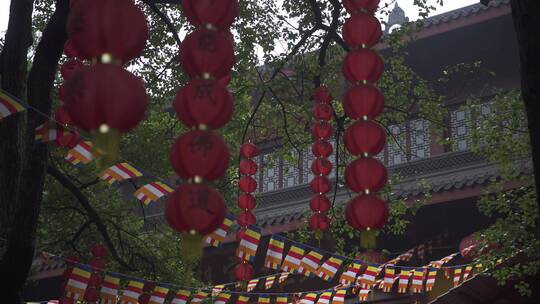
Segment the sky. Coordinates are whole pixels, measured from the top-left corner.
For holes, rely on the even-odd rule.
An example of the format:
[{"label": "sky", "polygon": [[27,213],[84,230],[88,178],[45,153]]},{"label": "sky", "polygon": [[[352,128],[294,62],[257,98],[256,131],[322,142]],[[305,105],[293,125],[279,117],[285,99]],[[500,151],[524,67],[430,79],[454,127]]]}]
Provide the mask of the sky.
[{"label": "sky", "polygon": [[[436,5],[437,9],[430,14],[434,15],[442,13],[479,2],[479,0],[445,0],[443,6]],[[7,28],[9,17],[9,10],[10,0],[0,0],[0,35],[3,36]],[[407,16],[412,20],[418,19],[417,12],[413,4],[413,0],[397,0],[397,2],[404,10]],[[428,0],[428,3],[436,4],[437,0]],[[392,0],[382,0],[381,3],[385,3]]]}]

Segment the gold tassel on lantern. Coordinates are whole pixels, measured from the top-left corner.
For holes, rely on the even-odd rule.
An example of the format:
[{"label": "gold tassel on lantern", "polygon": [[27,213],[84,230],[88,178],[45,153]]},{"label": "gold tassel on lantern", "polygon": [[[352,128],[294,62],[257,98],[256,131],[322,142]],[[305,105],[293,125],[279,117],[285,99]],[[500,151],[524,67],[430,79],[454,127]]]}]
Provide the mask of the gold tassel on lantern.
[{"label": "gold tassel on lantern", "polygon": [[115,129],[111,128],[106,124],[102,124],[99,129],[91,132],[92,141],[93,145],[94,153],[97,159],[97,166],[99,170],[105,169],[115,164],[116,164],[118,158],[119,150],[120,133]]},{"label": "gold tassel on lantern", "polygon": [[194,231],[183,235],[180,245],[180,252],[183,257],[190,261],[195,261],[199,260],[202,255],[202,236]]},{"label": "gold tassel on lantern", "polygon": [[376,243],[377,233],[375,230],[368,229],[370,230],[364,230],[360,232],[360,243],[362,248],[367,249],[372,249],[376,247]]}]

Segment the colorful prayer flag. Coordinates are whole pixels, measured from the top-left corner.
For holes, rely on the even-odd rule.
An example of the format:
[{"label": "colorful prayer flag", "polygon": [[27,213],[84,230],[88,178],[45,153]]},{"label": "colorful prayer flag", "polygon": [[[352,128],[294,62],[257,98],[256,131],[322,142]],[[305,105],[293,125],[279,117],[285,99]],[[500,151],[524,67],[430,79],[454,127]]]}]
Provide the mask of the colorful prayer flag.
[{"label": "colorful prayer flag", "polygon": [[173,300],[172,299],[171,304],[186,304],[188,301],[191,294],[191,291],[189,290],[184,290],[182,289],[177,291],[175,296]]},{"label": "colorful prayer flag", "polygon": [[225,239],[230,228],[234,222],[234,216],[230,214],[227,214],[223,221],[223,222],[219,228],[205,237],[205,242],[210,245],[214,247],[221,247],[222,244]]},{"label": "colorful prayer flag", "polygon": [[71,132],[60,125],[54,122],[50,121],[46,121],[46,122],[42,124],[35,129],[35,141],[39,143],[45,143],[56,140],[57,138],[61,138],[65,136]]},{"label": "colorful prayer flag", "polygon": [[298,271],[300,274],[304,274],[305,276],[309,276],[313,277],[315,272],[316,272],[319,267],[321,261],[324,256],[315,250],[312,250],[303,257],[300,263],[300,265]]},{"label": "colorful prayer flag", "polygon": [[151,304],[163,304],[168,293],[169,289],[165,287],[161,286],[156,286],[153,291],[148,303]]},{"label": "colorful prayer flag", "polygon": [[252,279],[248,281],[247,290],[249,292],[253,291],[256,287],[259,281],[259,279]]},{"label": "colorful prayer flag", "polygon": [[222,290],[224,289],[225,285],[217,285],[212,288],[211,296],[214,297],[221,293]]},{"label": "colorful prayer flag", "polygon": [[467,280],[471,272],[473,267],[471,266],[466,266],[466,267],[463,274],[463,281]]},{"label": "colorful prayer flag", "polygon": [[409,278],[411,274],[411,271],[409,270],[402,269],[399,276],[398,288],[398,292],[401,293],[406,293],[407,291],[408,286],[409,282]]},{"label": "colorful prayer flag", "polygon": [[190,304],[195,304],[200,303],[207,297],[209,293],[204,291],[200,291],[193,295],[193,296],[190,302]]},{"label": "colorful prayer flag", "polygon": [[423,288],[424,275],[425,271],[423,268],[418,268],[420,269],[415,269],[412,276],[412,281],[411,285],[413,294],[414,293],[421,293]]},{"label": "colorful prayer flag", "polygon": [[316,304],[330,304],[330,301],[332,297],[333,292],[331,291],[324,291],[320,296]]},{"label": "colorful prayer flag", "polygon": [[277,295],[275,304],[288,304],[288,297],[285,295],[281,295],[283,296],[278,296]]},{"label": "colorful prayer flag", "polygon": [[302,245],[298,244],[293,244],[290,248],[281,265],[281,269],[284,271],[289,272],[295,272],[298,270],[305,251]]},{"label": "colorful prayer flag", "polygon": [[91,270],[85,267],[81,266],[76,266],[78,267],[74,267],[69,277],[66,287],[66,291],[67,295],[75,300],[82,300],[84,296],[86,290],[91,276]]},{"label": "colorful prayer flag", "polygon": [[157,181],[145,185],[139,188],[133,195],[145,205],[149,205],[151,203],[155,202],[162,197],[168,195],[174,191],[171,187],[159,181]]},{"label": "colorful prayer flag", "polygon": [[123,291],[121,296],[120,297],[120,303],[123,304],[138,304],[138,299],[139,297],[142,293],[144,285],[144,283],[140,281],[131,280]]},{"label": "colorful prayer flag", "polygon": [[116,304],[117,302],[118,291],[120,286],[120,278],[112,275],[107,274],[104,278],[100,292],[101,298],[101,304]]},{"label": "colorful prayer flag", "polygon": [[397,257],[398,260],[401,261],[407,262],[411,260],[412,257],[414,252],[414,248],[410,249],[406,252],[402,254]]},{"label": "colorful prayer flag", "polygon": [[12,114],[13,114],[24,111],[25,110],[25,106],[21,103],[20,103],[12,96],[6,92],[2,90],[0,90],[0,120]]},{"label": "colorful prayer flag", "polygon": [[222,292],[224,293],[222,293],[219,294],[214,304],[226,304],[230,298],[231,296],[231,294]]},{"label": "colorful prayer flag", "polygon": [[120,181],[140,177],[144,175],[137,169],[131,165],[125,162],[119,163],[110,167],[100,174],[100,178],[105,181],[112,185]]},{"label": "colorful prayer flag", "polygon": [[260,295],[258,298],[258,304],[268,304],[270,303],[270,299],[269,296],[265,295]]},{"label": "colorful prayer flag", "polygon": [[249,296],[245,295],[239,295],[237,300],[236,303],[237,304],[247,304],[250,298]]},{"label": "colorful prayer flag", "polygon": [[376,277],[377,277],[381,270],[381,268],[372,265],[368,265],[364,273],[361,277],[360,279],[361,287],[364,289],[368,289],[372,287],[372,286],[375,282]]},{"label": "colorful prayer flag", "polygon": [[359,271],[361,267],[361,261],[359,260],[354,260],[354,262],[350,264],[346,271],[341,275],[340,280],[339,280],[342,285],[347,286],[353,284],[355,281]]},{"label": "colorful prayer flag", "polygon": [[366,289],[361,288],[358,294],[359,301],[367,301],[369,294],[371,290],[371,289],[368,288]]},{"label": "colorful prayer flag", "polygon": [[247,227],[239,243],[237,250],[236,255],[240,258],[247,261],[253,262],[256,254],[261,236],[261,229],[258,227],[252,225]]},{"label": "colorful prayer flag", "polygon": [[461,278],[462,270],[464,269],[460,268],[456,268],[454,269],[453,286],[456,287],[459,285]]},{"label": "colorful prayer flag", "polygon": [[267,253],[264,264],[266,268],[275,269],[279,269],[283,255],[284,247],[284,238],[278,235],[272,235],[272,236],[269,242]]},{"label": "colorful prayer flag", "polygon": [[345,300],[345,296],[347,291],[346,289],[340,289],[338,290],[337,290],[332,300],[331,304],[344,304]]},{"label": "colorful prayer flag", "polygon": [[437,269],[433,268],[431,268],[428,273],[427,279],[426,282],[426,291],[430,291],[433,289],[435,282],[437,274]]},{"label": "colorful prayer flag", "polygon": [[382,288],[384,292],[389,292],[391,291],[396,279],[395,270],[395,266],[393,265],[386,265],[385,270],[385,272],[383,280],[381,284],[381,290]]},{"label": "colorful prayer flag", "polygon": [[333,256],[335,257],[331,257],[323,263],[321,267],[318,269],[317,276],[327,281],[331,281],[334,277],[338,271],[344,260],[343,258],[337,257]]},{"label": "colorful prayer flag", "polygon": [[265,290],[271,289],[274,284],[276,277],[274,276],[269,276],[271,277],[266,277],[265,282]]},{"label": "colorful prayer flag", "polygon": [[315,302],[317,299],[317,294],[315,293],[306,293],[302,298],[300,302],[302,304],[315,304]]},{"label": "colorful prayer flag", "polygon": [[291,274],[287,272],[284,272],[280,274],[278,281],[279,284],[283,283],[288,277]]},{"label": "colorful prayer flag", "polygon": [[92,151],[92,143],[88,141],[83,141],[73,148],[74,149],[69,150],[67,156],[64,158],[73,165],[80,169],[84,165],[90,163],[94,158]]}]

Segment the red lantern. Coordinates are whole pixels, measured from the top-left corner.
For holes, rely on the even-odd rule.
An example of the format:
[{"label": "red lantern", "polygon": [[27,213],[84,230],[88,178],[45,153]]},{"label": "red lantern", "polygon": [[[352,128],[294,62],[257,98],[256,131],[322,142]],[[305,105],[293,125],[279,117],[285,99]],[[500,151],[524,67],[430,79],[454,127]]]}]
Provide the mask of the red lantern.
[{"label": "red lantern", "polygon": [[235,278],[240,281],[246,281],[251,279],[253,275],[254,271],[253,267],[248,263],[238,263],[234,268],[234,270]]},{"label": "red lantern", "polygon": [[313,144],[312,149],[312,153],[317,157],[324,157],[324,158],[328,157],[332,154],[333,150],[333,148],[331,144],[325,140],[318,140]]},{"label": "red lantern", "polygon": [[333,166],[331,162],[328,159],[319,157],[313,160],[311,167],[312,172],[316,175],[321,175],[325,176],[329,175],[332,170]]},{"label": "red lantern", "polygon": [[254,214],[252,212],[248,211],[243,211],[238,215],[237,220],[238,225],[242,227],[246,227],[251,225],[255,225],[256,223],[256,218]]},{"label": "red lantern", "polygon": [[63,125],[71,125],[73,122],[70,115],[65,106],[61,106],[57,108],[54,115],[55,120],[59,123]]},{"label": "red lantern", "polygon": [[217,134],[211,131],[193,130],[178,138],[172,147],[170,157],[173,168],[180,177],[184,179],[188,179],[198,177],[211,181],[220,178],[225,172],[228,166],[229,160],[229,152],[226,144]]},{"label": "red lantern", "polygon": [[364,81],[371,83],[378,81],[382,75],[384,66],[381,57],[374,51],[370,49],[358,49],[349,52],[343,61],[342,71],[346,79],[350,82],[354,84],[360,83]]},{"label": "red lantern", "polygon": [[148,293],[144,293],[140,295],[138,299],[138,304],[148,304],[151,297],[152,296]]},{"label": "red lantern", "polygon": [[349,202],[346,208],[346,220],[354,229],[362,230],[381,229],[387,221],[389,214],[389,209],[387,203],[376,196],[368,195],[360,195]]},{"label": "red lantern", "polygon": [[98,272],[104,271],[106,266],[104,261],[102,258],[98,258],[96,257],[91,260],[89,264],[93,270],[93,271]]},{"label": "red lantern", "polygon": [[219,78],[217,81],[224,86],[227,86],[230,82],[232,77],[232,73],[229,73],[227,76]]},{"label": "red lantern", "polygon": [[327,231],[330,227],[330,220],[325,214],[319,213],[315,213],[310,217],[309,222],[309,226],[311,230],[316,231]]},{"label": "red lantern", "polygon": [[91,249],[91,253],[94,257],[101,258],[106,257],[107,253],[107,251],[106,247],[102,244],[95,244]]},{"label": "red lantern", "polygon": [[101,283],[101,275],[100,277],[99,273],[93,272],[95,273],[92,273],[88,282],[88,285],[92,287],[98,287]]},{"label": "red lantern", "polygon": [[333,129],[331,125],[328,122],[324,121],[313,122],[311,130],[314,138],[317,139],[329,139],[333,134]]},{"label": "red lantern", "polygon": [[328,178],[323,176],[317,176],[310,182],[310,186],[312,190],[312,192],[321,194],[328,193],[332,188],[331,184]]},{"label": "red lantern", "polygon": [[145,282],[143,286],[143,293],[150,293],[155,289],[156,285],[155,283],[151,282]]},{"label": "red lantern", "polygon": [[70,40],[67,40],[64,45],[64,53],[67,57],[80,58],[82,57],[80,52],[74,47]]},{"label": "red lantern", "polygon": [[331,203],[327,196],[318,194],[316,194],[311,198],[310,202],[310,206],[311,210],[317,212],[321,212],[323,213],[328,211],[331,207]]},{"label": "red lantern", "polygon": [[90,67],[83,68],[69,79],[66,83],[65,105],[75,125],[86,131],[96,130],[104,124],[123,133],[127,132],[134,128],[144,116],[146,110],[148,98],[142,80],[119,66],[108,64],[97,64]]},{"label": "red lantern", "polygon": [[239,167],[240,169],[240,173],[246,175],[255,175],[257,171],[258,167],[256,162],[251,159],[248,159],[245,158],[241,159]]},{"label": "red lantern", "polygon": [[207,24],[210,24],[221,30],[229,28],[238,14],[238,5],[237,0],[223,0],[219,1],[211,0],[183,0],[182,4],[185,16],[192,25],[199,26]]},{"label": "red lantern", "polygon": [[245,158],[253,158],[257,156],[259,152],[258,151],[257,146],[252,143],[249,142],[242,145],[240,149],[240,155]]},{"label": "red lantern", "polygon": [[219,128],[226,124],[231,118],[233,110],[233,97],[225,86],[215,80],[193,79],[178,91],[173,105],[180,121],[189,128],[201,125],[206,125],[213,129]]},{"label": "red lantern", "polygon": [[474,258],[478,253],[480,248],[479,247],[481,242],[480,241],[476,233],[472,233],[474,234],[469,235],[462,239],[459,245],[459,250],[462,257],[469,258]]},{"label": "red lantern", "polygon": [[62,76],[65,80],[69,79],[74,73],[78,71],[85,66],[84,65],[80,60],[74,59],[70,59],[62,64],[61,69],[60,67],[60,72]]},{"label": "red lantern", "polygon": [[236,241],[238,242],[244,237],[245,233],[245,228],[240,227],[240,228],[236,233],[235,238],[236,236]]},{"label": "red lantern", "polygon": [[88,302],[97,302],[99,299],[99,294],[96,288],[92,287],[88,287],[85,292],[84,299]]},{"label": "red lantern", "polygon": [[325,85],[318,87],[314,92],[313,98],[316,102],[321,103],[326,103],[330,104],[332,102],[333,98],[331,95],[330,91],[327,86],[323,86]]},{"label": "red lantern", "polygon": [[365,116],[370,119],[373,119],[382,113],[384,106],[384,97],[380,91],[374,86],[361,84],[350,88],[344,95],[344,108],[346,115],[352,119],[359,119]]},{"label": "red lantern", "polygon": [[225,203],[218,191],[206,184],[183,184],[176,189],[166,202],[165,211],[166,218],[172,228],[181,233],[196,232],[201,235],[206,235],[216,230],[223,222],[226,211]]},{"label": "red lantern", "polygon": [[239,187],[243,192],[250,193],[255,192],[257,188],[257,182],[252,177],[248,176],[244,176],[240,178],[239,183]]},{"label": "red lantern", "polygon": [[185,38],[180,47],[180,64],[186,74],[193,78],[201,75],[204,79],[211,75],[215,78],[221,78],[228,75],[234,64],[234,56],[233,43],[230,32],[225,32],[209,30],[204,28],[199,28],[191,33]]},{"label": "red lantern", "polygon": [[347,166],[345,171],[346,183],[349,188],[350,189],[355,192],[361,192],[368,190],[371,192],[376,192],[382,189],[386,183],[387,179],[387,171],[384,165],[380,163],[377,159],[371,158],[359,158],[352,162]]},{"label": "red lantern", "polygon": [[139,56],[142,52],[149,35],[146,19],[142,11],[137,7],[133,1],[127,0],[118,0],[114,1],[106,0],[78,0],[75,6],[70,11],[67,27],[69,38],[74,47],[81,55],[85,59],[101,58],[102,54],[109,54],[114,58],[126,62],[134,58]]},{"label": "red lantern", "polygon": [[347,11],[351,14],[353,14],[364,11],[372,12],[376,10],[378,6],[380,0],[342,0],[343,5]]},{"label": "red lantern", "polygon": [[343,25],[343,37],[345,41],[351,48],[360,47],[372,47],[378,42],[382,34],[381,25],[378,19],[373,15],[364,13],[361,13],[350,16]]},{"label": "red lantern", "polygon": [[241,194],[238,198],[237,204],[240,209],[246,210],[251,210],[255,208],[256,206],[256,200],[254,196],[250,194]]},{"label": "red lantern", "polygon": [[63,296],[61,299],[60,297],[59,304],[73,304],[74,302],[74,300],[73,299],[66,296]]},{"label": "red lantern", "polygon": [[365,120],[367,121],[359,120],[346,129],[344,137],[344,142],[347,149],[350,153],[356,156],[366,153],[369,155],[376,155],[384,149],[386,138],[386,132],[379,124],[373,121]]},{"label": "red lantern", "polygon": [[334,112],[332,106],[328,104],[322,103],[318,103],[314,105],[313,110],[313,115],[315,119],[320,120],[328,121],[328,120],[332,119],[333,114]]},{"label": "red lantern", "polygon": [[54,141],[55,145],[59,147],[65,147],[71,149],[75,147],[81,140],[81,138],[78,132],[73,130],[65,130],[65,131],[62,137],[57,137]]}]

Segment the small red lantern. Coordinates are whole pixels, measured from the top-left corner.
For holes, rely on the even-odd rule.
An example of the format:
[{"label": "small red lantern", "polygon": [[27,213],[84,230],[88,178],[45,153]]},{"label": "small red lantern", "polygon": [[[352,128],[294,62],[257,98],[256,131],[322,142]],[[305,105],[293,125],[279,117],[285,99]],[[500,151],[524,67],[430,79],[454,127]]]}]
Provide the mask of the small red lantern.
[{"label": "small red lantern", "polygon": [[105,262],[102,258],[98,258],[96,257],[91,260],[89,264],[93,271],[97,272],[101,272],[105,270]]},{"label": "small red lantern", "polygon": [[185,16],[191,24],[198,26],[210,24],[221,30],[229,28],[238,14],[238,4],[237,0],[223,0],[219,1],[211,0],[183,0],[182,4]]},{"label": "small red lantern", "polygon": [[323,176],[317,176],[310,182],[310,186],[312,190],[312,192],[321,194],[328,193],[332,188],[331,184],[328,178]]},{"label": "small red lantern", "polygon": [[238,199],[237,204],[240,209],[247,210],[251,210],[255,208],[256,206],[256,200],[254,196],[253,195],[244,193],[244,194],[239,195]]},{"label": "small red lantern", "polygon": [[201,235],[205,235],[214,231],[222,224],[226,211],[225,203],[219,192],[208,185],[204,184],[184,184],[178,187],[166,202],[165,211],[166,218],[173,229],[181,233],[192,233],[196,232]]},{"label": "small red lantern", "polygon": [[65,80],[69,79],[74,73],[78,71],[85,66],[84,65],[80,60],[74,59],[70,59],[62,64],[60,71],[61,74],[64,79]]},{"label": "small red lantern", "polygon": [[365,11],[370,12],[374,12],[377,8],[380,0],[342,0],[342,3],[345,8],[350,14],[354,14]]},{"label": "small red lantern", "polygon": [[346,79],[353,84],[361,83],[365,81],[370,83],[374,83],[379,80],[383,72],[384,65],[380,56],[374,51],[370,49],[357,49],[348,53],[343,62],[342,71]]},{"label": "small red lantern", "polygon": [[54,141],[55,145],[59,147],[65,147],[71,149],[75,147],[81,140],[81,138],[78,132],[73,130],[65,130],[65,134],[61,137],[57,137]]},{"label": "small red lantern", "polygon": [[364,230],[379,229],[383,227],[387,221],[389,215],[389,211],[387,203],[376,196],[368,195],[360,195],[349,202],[346,208],[346,221],[354,228],[360,230]]},{"label": "small red lantern", "polygon": [[251,159],[248,159],[245,158],[241,159],[239,167],[240,169],[240,173],[246,175],[255,175],[257,171],[258,167],[256,162]]},{"label": "small red lantern", "polygon": [[356,156],[365,154],[372,155],[376,155],[381,152],[384,148],[386,140],[386,132],[379,124],[373,121],[365,120],[358,120],[346,129],[344,137],[344,142],[347,149],[350,153]]},{"label": "small red lantern", "polygon": [[238,242],[244,237],[245,233],[245,228],[240,227],[238,231],[236,233],[235,237]]},{"label": "small red lantern", "polygon": [[320,121],[312,123],[312,129],[311,127],[312,134],[315,139],[329,139],[333,134],[333,129],[330,123],[329,123],[325,121]]},{"label": "small red lantern", "polygon": [[233,111],[233,98],[227,88],[215,80],[196,79],[192,79],[182,88],[178,91],[173,105],[180,121],[189,128],[202,125],[215,129],[219,128],[226,124],[230,119]]},{"label": "small red lantern", "polygon": [[314,100],[319,103],[325,103],[329,104],[332,102],[333,98],[328,87],[323,85],[323,86],[318,87],[314,92],[313,97]]},{"label": "small red lantern", "polygon": [[370,192],[376,192],[382,189],[386,183],[387,179],[387,171],[384,165],[380,163],[377,159],[371,158],[359,158],[349,164],[346,168],[345,173],[346,183],[349,188],[355,192],[363,192],[367,190]]},{"label": "small red lantern", "polygon": [[240,149],[240,155],[245,158],[252,158],[257,156],[259,152],[258,151],[257,146],[252,143],[248,142],[248,143],[243,144]]},{"label": "small red lantern", "polygon": [[75,48],[70,40],[67,40],[64,45],[64,53],[67,57],[78,58],[82,58],[81,53]]},{"label": "small red lantern", "polygon": [[56,109],[54,117],[57,122],[63,125],[69,125],[73,124],[73,120],[72,120],[70,115],[65,106],[61,106]]},{"label": "small red lantern", "polygon": [[311,230],[316,231],[327,231],[330,227],[330,220],[325,214],[319,213],[315,213],[310,217],[309,222],[309,226]]},{"label": "small red lantern", "polygon": [[102,282],[101,277],[98,272],[93,272],[95,273],[92,273],[88,282],[88,285],[92,287],[98,287],[101,283]]},{"label": "small red lantern", "polygon": [[150,300],[151,296],[152,295],[148,293],[144,293],[140,295],[138,299],[138,304],[148,304]]},{"label": "small red lantern", "polygon": [[143,293],[150,293],[155,289],[156,285],[154,282],[145,282],[143,286]]},{"label": "small red lantern", "polygon": [[313,117],[318,120],[322,120],[327,121],[331,119],[332,119],[334,111],[331,105],[323,103],[318,103],[314,105],[313,110]]},{"label": "small red lantern", "polygon": [[256,218],[254,214],[250,211],[243,211],[238,215],[237,220],[238,225],[242,227],[246,227],[251,225],[255,225],[256,223]]},{"label": "small red lantern", "polygon": [[84,299],[88,302],[97,302],[99,299],[99,293],[95,287],[88,287],[85,292]]},{"label": "small red lantern", "polygon": [[251,279],[253,275],[254,271],[253,267],[248,263],[238,263],[234,268],[234,270],[235,278],[240,281],[246,281]]},{"label": "small red lantern", "polygon": [[184,134],[176,140],[172,147],[170,157],[171,163],[173,168],[180,177],[184,179],[196,178],[198,177],[207,180],[212,181],[221,177],[225,172],[229,162],[229,152],[226,144],[217,134],[211,131],[193,130]]},{"label": "small red lantern", "polygon": [[384,106],[384,97],[380,91],[374,86],[365,84],[361,84],[350,88],[344,95],[344,110],[347,116],[353,119],[359,119],[365,116],[369,119],[373,119],[382,113]]},{"label": "small red lantern", "polygon": [[252,193],[256,191],[257,187],[257,182],[250,176],[242,176],[239,181],[239,187],[243,192],[248,193]]},{"label": "small red lantern", "polygon": [[331,207],[331,203],[327,196],[319,194],[316,194],[311,198],[310,203],[310,207],[312,211],[320,212],[323,213],[328,211]]},{"label": "small red lantern", "polygon": [[89,60],[97,58],[105,61],[110,59],[103,60],[102,54],[110,54],[112,60],[116,59],[125,62],[139,56],[142,52],[149,35],[146,19],[142,11],[137,7],[133,1],[127,0],[118,0],[114,1],[106,0],[78,0],[75,6],[70,11],[67,26],[67,30],[70,40],[74,47],[83,58]]},{"label": "small red lantern", "polygon": [[359,13],[360,14],[355,14],[348,18],[343,26],[343,37],[345,41],[351,48],[360,47],[372,47],[378,42],[382,34],[381,25],[377,18],[371,14]]},{"label": "small red lantern", "polygon": [[333,148],[331,144],[325,140],[318,140],[313,144],[312,149],[313,154],[317,157],[324,157],[324,158],[328,157],[332,154],[333,150]]},{"label": "small red lantern", "polygon": [[102,244],[97,244],[91,247],[91,253],[94,257],[99,258],[103,258],[107,256],[107,251],[106,247]]},{"label": "small red lantern", "polygon": [[332,164],[328,159],[319,157],[313,160],[311,167],[312,172],[316,175],[320,175],[325,176],[329,175],[333,168]]},{"label": "small red lantern", "polygon": [[233,43],[230,32],[216,31],[203,28],[199,28],[191,33],[185,38],[180,47],[180,64],[186,74],[193,78],[197,76],[205,78],[213,77],[218,79],[227,76],[230,72],[235,60],[233,47]]}]

